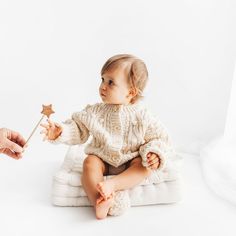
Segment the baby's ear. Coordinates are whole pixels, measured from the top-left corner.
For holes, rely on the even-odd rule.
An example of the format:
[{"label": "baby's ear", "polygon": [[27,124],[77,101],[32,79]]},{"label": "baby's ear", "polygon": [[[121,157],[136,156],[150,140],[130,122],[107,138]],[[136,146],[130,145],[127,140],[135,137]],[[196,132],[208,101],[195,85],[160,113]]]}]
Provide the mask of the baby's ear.
[{"label": "baby's ear", "polygon": [[133,97],[137,95],[137,89],[133,88],[131,88],[129,94]]}]

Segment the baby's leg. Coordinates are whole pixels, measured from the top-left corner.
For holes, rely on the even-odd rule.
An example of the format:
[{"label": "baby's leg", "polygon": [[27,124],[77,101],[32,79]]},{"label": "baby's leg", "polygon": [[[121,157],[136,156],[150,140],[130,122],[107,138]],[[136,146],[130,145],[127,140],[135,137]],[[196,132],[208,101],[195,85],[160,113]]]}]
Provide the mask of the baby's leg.
[{"label": "baby's leg", "polygon": [[[101,219],[106,217],[111,204],[112,199],[111,198],[106,200],[103,199],[98,191],[96,185],[101,181],[103,181],[103,175],[105,171],[105,165],[103,161],[98,157],[93,155],[89,155],[84,161],[83,166],[83,171],[81,179],[82,185],[91,203],[94,207],[95,209],[97,218]],[[98,199],[100,199],[99,201],[98,203]]]},{"label": "baby's leg", "polygon": [[97,186],[98,190],[102,196],[106,199],[114,192],[116,191],[129,189],[135,186],[141,182],[146,177],[150,175],[151,171],[152,170],[148,169],[142,165],[142,161],[141,157],[137,157],[132,160],[128,169],[112,178],[105,181],[103,181],[99,182]]}]

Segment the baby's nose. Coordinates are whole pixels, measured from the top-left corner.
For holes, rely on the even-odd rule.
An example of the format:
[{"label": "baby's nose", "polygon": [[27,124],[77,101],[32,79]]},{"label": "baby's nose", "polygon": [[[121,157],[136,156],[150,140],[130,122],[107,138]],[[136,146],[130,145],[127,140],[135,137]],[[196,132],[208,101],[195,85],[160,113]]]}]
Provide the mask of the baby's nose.
[{"label": "baby's nose", "polygon": [[104,85],[103,84],[101,88],[103,89],[101,90],[106,90],[106,86]]}]

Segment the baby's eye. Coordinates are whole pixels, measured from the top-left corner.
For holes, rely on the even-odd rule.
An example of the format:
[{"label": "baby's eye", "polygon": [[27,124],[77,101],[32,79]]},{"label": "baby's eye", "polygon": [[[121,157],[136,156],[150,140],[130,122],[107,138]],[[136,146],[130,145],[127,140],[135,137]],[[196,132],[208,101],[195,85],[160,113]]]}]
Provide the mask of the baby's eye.
[{"label": "baby's eye", "polygon": [[101,78],[102,82],[104,82],[104,78],[103,77]]},{"label": "baby's eye", "polygon": [[113,81],[111,80],[109,80],[108,84],[111,85],[113,84]]}]

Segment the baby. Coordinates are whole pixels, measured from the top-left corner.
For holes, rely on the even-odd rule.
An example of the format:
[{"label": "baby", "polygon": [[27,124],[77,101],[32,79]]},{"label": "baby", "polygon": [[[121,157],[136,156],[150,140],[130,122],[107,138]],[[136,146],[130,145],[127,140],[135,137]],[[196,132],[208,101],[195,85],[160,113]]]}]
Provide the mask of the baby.
[{"label": "baby", "polygon": [[[44,138],[56,143],[64,143],[70,145],[81,144],[86,142],[91,134],[92,137],[91,142],[86,146],[85,151],[87,156],[83,164],[82,185],[87,195],[89,200],[94,207],[97,219],[102,219],[107,217],[109,210],[112,205],[114,197],[117,191],[124,190],[132,188],[140,183],[154,171],[164,169],[168,154],[168,149],[171,148],[168,135],[161,123],[153,118],[138,102],[141,97],[148,78],[148,73],[145,63],[137,57],[126,54],[116,55],[107,60],[101,71],[101,83],[99,88],[99,92],[102,102],[94,105],[88,105],[83,111],[73,113],[72,118],[59,125],[49,120],[47,125],[42,123]],[[117,173],[111,178],[104,181],[104,175],[108,175],[111,171]]]}]

